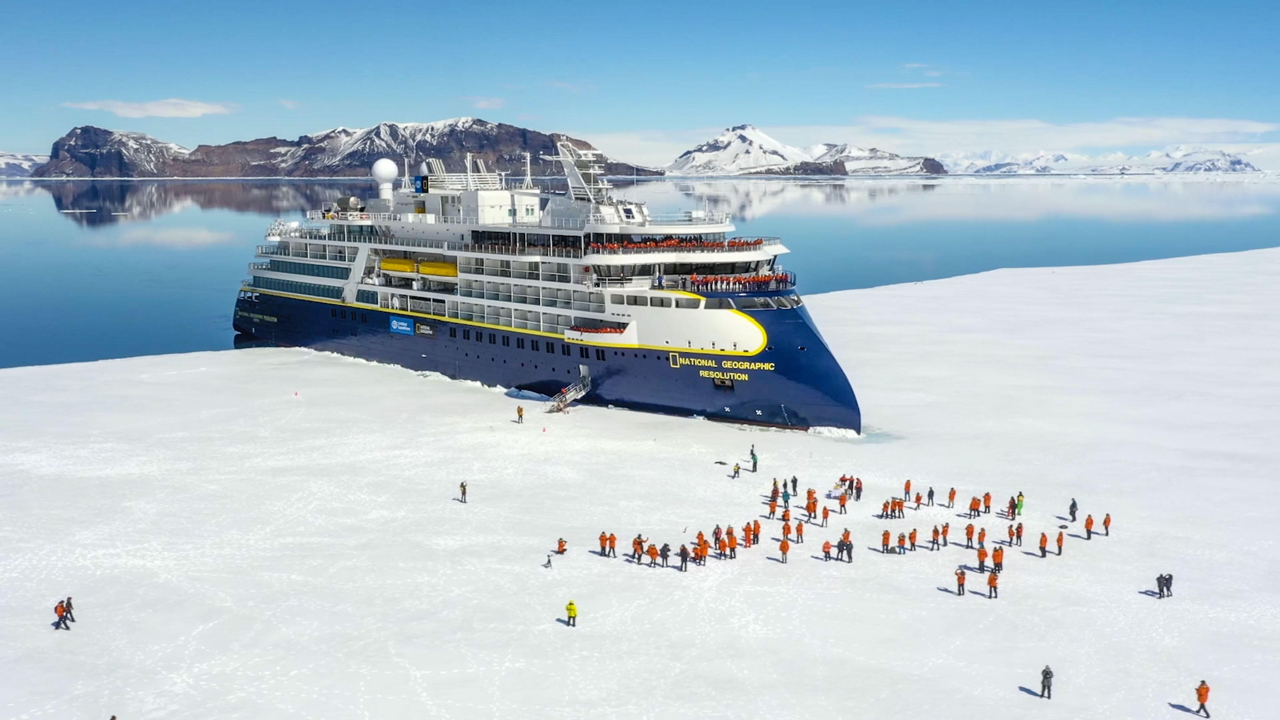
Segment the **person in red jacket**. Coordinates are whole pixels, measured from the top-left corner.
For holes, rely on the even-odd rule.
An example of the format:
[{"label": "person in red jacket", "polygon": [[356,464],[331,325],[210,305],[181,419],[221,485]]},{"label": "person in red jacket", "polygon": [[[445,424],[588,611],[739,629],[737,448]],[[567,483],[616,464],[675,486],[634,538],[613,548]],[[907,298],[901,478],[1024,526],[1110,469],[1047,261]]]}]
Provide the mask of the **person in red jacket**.
[{"label": "person in red jacket", "polygon": [[1210,688],[1203,679],[1200,684],[1195,689],[1197,700],[1199,704],[1195,714],[1203,713],[1206,718],[1210,717],[1206,704],[1209,698]]}]

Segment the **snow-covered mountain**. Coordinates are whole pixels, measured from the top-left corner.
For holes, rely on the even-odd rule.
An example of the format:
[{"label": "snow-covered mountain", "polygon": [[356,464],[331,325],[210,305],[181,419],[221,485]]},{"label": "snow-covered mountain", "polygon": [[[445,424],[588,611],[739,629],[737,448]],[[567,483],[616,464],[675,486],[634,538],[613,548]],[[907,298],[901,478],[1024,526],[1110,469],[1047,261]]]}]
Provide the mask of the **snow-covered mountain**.
[{"label": "snow-covered mountain", "polygon": [[781,143],[751,125],[747,124],[729,128],[718,136],[680,155],[667,169],[669,175],[731,175],[749,173],[771,168],[779,168],[814,159],[803,150]]},{"label": "snow-covered mountain", "polygon": [[801,149],[783,144],[751,125],[740,125],[728,129],[715,138],[684,153],[666,168],[668,175],[695,176],[716,176],[754,174],[786,175],[921,174],[943,174],[947,171],[935,159],[920,157],[905,157],[874,148],[865,149],[845,144],[823,143]]},{"label": "snow-covered mountain", "polygon": [[[488,169],[523,174],[525,151],[532,155],[532,170],[539,175],[558,174],[558,170],[540,156],[556,154],[556,143],[565,139],[582,148],[591,148],[591,144],[557,133],[548,134],[529,129],[472,118],[458,118],[429,123],[382,123],[367,129],[336,128],[289,140],[274,137],[216,145],[202,145],[190,150],[138,133],[119,132],[89,126],[76,128],[54,143],[50,161],[32,174],[38,177],[327,177],[366,176],[371,165],[377,158],[410,159],[440,158],[450,170],[461,171],[465,154],[484,160]],[[654,175],[655,171],[609,160],[605,165],[606,173],[625,175]]]},{"label": "snow-covered mountain", "polygon": [[1092,157],[1075,154],[1046,152],[1011,155],[995,152],[941,154],[939,158],[951,174],[996,174],[1009,175],[1032,174],[1154,174],[1177,173],[1241,173],[1260,172],[1256,167],[1239,157],[1223,151],[1181,146],[1177,146],[1139,156],[1132,156],[1116,153]]},{"label": "snow-covered mountain", "polygon": [[30,176],[34,169],[48,162],[49,156],[11,153],[0,151],[0,178],[18,178]]}]

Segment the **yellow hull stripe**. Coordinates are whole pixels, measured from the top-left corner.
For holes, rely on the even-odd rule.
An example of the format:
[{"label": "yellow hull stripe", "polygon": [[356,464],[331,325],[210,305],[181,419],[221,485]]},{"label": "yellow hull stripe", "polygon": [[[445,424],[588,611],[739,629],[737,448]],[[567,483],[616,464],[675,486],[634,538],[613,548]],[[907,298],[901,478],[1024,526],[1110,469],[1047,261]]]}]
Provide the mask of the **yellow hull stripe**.
[{"label": "yellow hull stripe", "polygon": [[[748,352],[683,348],[668,346],[652,346],[636,344],[597,343],[569,338],[553,333],[491,324],[405,310],[395,310],[361,304],[347,303],[343,301],[262,289],[251,286],[241,286],[244,291],[343,307],[373,310],[398,315],[421,318],[501,331],[558,339],[563,342],[602,348],[648,350],[663,352],[678,352],[684,354],[720,355],[738,357],[757,355],[767,346],[768,334],[759,323],[749,316],[735,309],[730,311],[746,319],[757,327],[761,332],[762,342],[755,350]],[[695,297],[703,297],[687,293],[683,293]]]}]

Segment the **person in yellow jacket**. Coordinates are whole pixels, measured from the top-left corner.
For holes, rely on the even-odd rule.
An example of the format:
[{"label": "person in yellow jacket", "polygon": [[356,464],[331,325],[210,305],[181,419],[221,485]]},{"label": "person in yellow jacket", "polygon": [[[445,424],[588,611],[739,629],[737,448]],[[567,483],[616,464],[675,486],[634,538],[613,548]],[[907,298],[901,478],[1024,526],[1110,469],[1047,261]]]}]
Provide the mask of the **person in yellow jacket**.
[{"label": "person in yellow jacket", "polygon": [[576,620],[578,612],[575,602],[570,600],[566,607],[567,617],[567,625],[571,627],[576,627]]}]

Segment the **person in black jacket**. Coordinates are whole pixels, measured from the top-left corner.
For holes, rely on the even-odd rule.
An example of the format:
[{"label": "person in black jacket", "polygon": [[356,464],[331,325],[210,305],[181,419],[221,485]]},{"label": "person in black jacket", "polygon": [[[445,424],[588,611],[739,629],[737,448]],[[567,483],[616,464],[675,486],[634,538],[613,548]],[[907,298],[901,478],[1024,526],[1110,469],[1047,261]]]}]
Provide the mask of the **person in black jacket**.
[{"label": "person in black jacket", "polygon": [[1069,511],[1071,522],[1075,522],[1078,509],[1077,501],[1073,498],[1071,501],[1069,508]]},{"label": "person in black jacket", "polygon": [[1051,699],[1051,692],[1053,676],[1054,676],[1053,672],[1047,664],[1041,674],[1042,678],[1041,685],[1041,698]]},{"label": "person in black jacket", "polygon": [[689,552],[686,546],[682,545],[679,550],[680,564],[679,570],[683,572],[687,572],[687,565],[689,556]]},{"label": "person in black jacket", "polygon": [[1173,577],[1171,573],[1165,575],[1164,583],[1166,595],[1169,597],[1172,597],[1172,589]]}]

